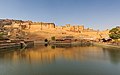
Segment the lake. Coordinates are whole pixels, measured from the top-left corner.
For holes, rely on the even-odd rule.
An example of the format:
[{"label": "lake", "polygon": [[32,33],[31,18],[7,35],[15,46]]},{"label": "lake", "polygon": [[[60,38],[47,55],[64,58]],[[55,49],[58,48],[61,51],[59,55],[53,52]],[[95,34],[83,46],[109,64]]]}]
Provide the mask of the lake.
[{"label": "lake", "polygon": [[16,49],[11,51],[11,50],[3,52],[0,52],[0,75],[120,75],[120,50],[118,49],[108,49],[100,47],[92,46],[78,46],[74,47],[70,46],[65,47],[63,46],[55,46],[39,45],[39,44],[34,47],[35,48],[23,49]]}]

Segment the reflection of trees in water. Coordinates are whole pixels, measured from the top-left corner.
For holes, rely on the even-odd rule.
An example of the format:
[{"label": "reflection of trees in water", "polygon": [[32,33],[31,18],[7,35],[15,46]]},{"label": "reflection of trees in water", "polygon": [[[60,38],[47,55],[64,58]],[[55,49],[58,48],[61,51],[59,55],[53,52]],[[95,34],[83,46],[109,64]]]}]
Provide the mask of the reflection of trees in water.
[{"label": "reflection of trees in water", "polygon": [[49,45],[47,44],[43,45],[46,47]]},{"label": "reflection of trees in water", "polygon": [[57,47],[53,45],[52,47],[51,45],[51,49],[55,49]]},{"label": "reflection of trees in water", "polygon": [[110,58],[113,63],[120,63],[120,50],[115,48],[110,48],[112,49],[108,48],[103,48],[104,52],[108,53]]}]

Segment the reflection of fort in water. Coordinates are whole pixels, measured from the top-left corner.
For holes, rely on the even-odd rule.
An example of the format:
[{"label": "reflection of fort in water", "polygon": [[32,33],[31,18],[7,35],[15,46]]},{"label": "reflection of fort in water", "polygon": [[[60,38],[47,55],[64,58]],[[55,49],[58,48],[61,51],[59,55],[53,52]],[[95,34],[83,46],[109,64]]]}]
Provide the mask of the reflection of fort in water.
[{"label": "reflection of fort in water", "polygon": [[66,60],[69,61],[73,60],[75,61],[79,61],[94,60],[106,60],[104,61],[111,60],[113,62],[120,62],[120,59],[117,57],[120,57],[120,55],[118,53],[120,53],[120,51],[117,51],[117,54],[116,51],[114,54],[112,50],[110,50],[104,49],[103,51],[103,48],[91,46],[87,47],[78,47],[62,48],[53,48],[50,46],[44,47],[46,46],[40,46],[38,47],[34,47],[36,48],[21,51],[17,51],[3,54],[1,54],[0,58],[11,59],[12,59],[12,61],[16,62],[20,60],[24,60],[29,63],[42,63],[40,64],[49,63],[56,62],[60,60],[61,58]]}]

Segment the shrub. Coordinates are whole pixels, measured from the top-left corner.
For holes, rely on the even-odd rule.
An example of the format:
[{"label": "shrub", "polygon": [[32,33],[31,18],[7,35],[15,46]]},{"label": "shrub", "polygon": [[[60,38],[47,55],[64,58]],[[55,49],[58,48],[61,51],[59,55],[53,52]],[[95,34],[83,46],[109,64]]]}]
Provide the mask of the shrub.
[{"label": "shrub", "polygon": [[52,38],[51,36],[51,40],[55,41],[55,36],[53,36]]}]

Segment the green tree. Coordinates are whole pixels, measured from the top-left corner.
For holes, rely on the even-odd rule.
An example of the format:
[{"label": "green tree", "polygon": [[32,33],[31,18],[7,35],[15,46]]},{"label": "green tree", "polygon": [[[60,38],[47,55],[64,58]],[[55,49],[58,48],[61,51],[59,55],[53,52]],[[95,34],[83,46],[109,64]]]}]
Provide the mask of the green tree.
[{"label": "green tree", "polygon": [[43,40],[46,42],[48,42],[48,39]]},{"label": "green tree", "polygon": [[56,41],[54,40],[56,39],[54,35],[52,38],[51,36],[51,40]]},{"label": "green tree", "polygon": [[110,35],[109,33],[110,38],[115,39],[120,39],[120,27],[115,27],[117,28],[114,28],[110,30]]}]

